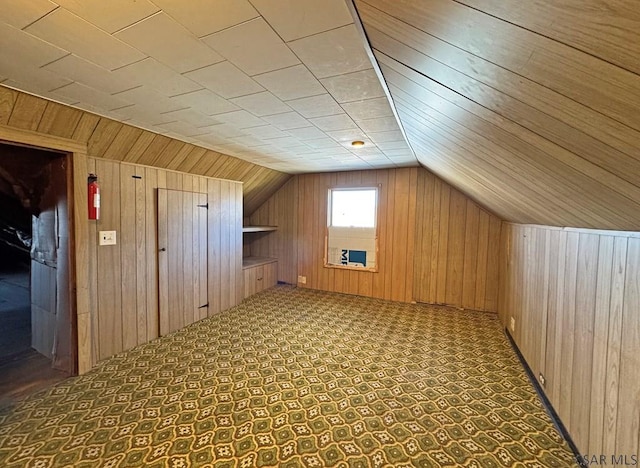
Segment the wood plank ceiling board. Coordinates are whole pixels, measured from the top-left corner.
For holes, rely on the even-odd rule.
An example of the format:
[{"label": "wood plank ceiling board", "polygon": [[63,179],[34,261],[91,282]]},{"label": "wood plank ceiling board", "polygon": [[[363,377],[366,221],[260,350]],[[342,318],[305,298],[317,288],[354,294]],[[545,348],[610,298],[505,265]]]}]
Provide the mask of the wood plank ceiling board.
[{"label": "wood plank ceiling board", "polygon": [[627,0],[622,0],[608,10],[594,0],[556,4],[544,0],[523,6],[512,1],[434,0],[425,1],[355,0],[355,4],[408,138],[422,164],[502,218],[513,222],[606,229],[637,230],[640,225],[640,84],[637,56],[638,15]]},{"label": "wood plank ceiling board", "polygon": [[640,53],[640,30],[638,26],[640,19],[640,11],[633,0],[620,0],[607,4],[608,8],[585,8],[583,0],[571,0],[560,2],[545,0],[524,3],[513,0],[460,0],[460,3],[481,11],[526,29],[538,32],[543,35],[610,62],[635,73],[640,73],[640,64],[638,60]]}]

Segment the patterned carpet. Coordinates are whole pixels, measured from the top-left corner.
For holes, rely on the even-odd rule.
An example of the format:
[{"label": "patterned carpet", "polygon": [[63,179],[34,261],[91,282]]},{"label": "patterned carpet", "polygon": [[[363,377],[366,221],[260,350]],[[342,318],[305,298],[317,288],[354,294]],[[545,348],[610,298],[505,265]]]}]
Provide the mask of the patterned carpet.
[{"label": "patterned carpet", "polygon": [[43,391],[0,413],[0,466],[5,467],[246,467],[381,467],[385,466],[554,467],[576,466],[569,449],[548,418],[494,315],[384,301],[280,286],[252,297],[236,308],[102,362],[96,370]]}]

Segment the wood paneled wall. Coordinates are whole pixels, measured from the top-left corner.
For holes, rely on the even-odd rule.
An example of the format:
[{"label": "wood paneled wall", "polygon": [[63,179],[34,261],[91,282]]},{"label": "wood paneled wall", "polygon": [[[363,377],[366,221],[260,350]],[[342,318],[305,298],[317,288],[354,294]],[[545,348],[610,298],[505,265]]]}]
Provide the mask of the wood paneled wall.
[{"label": "wood paneled wall", "polygon": [[509,327],[511,318],[516,319],[512,336],[536,376],[543,374],[546,379],[544,391],[582,454],[605,454],[610,461],[612,455],[638,455],[640,439],[640,233],[551,228],[542,226],[513,225],[505,223],[502,230],[503,254],[500,287],[499,314],[505,326]]},{"label": "wood paneled wall", "polygon": [[0,85],[0,124],[11,127],[64,138],[86,145],[88,156],[162,168],[216,178],[240,181],[244,183],[244,211],[251,213],[292,176],[210,150],[144,130],[84,111],[8,88]]},{"label": "wood paneled wall", "polygon": [[[297,275],[306,276],[306,283],[297,286],[408,302],[413,298],[413,261],[417,168],[362,171],[297,175],[251,216],[251,224],[277,225],[279,230],[254,241],[251,247],[251,255],[278,257],[279,280],[297,284]],[[341,186],[374,186],[379,185],[378,250],[378,273],[324,267],[324,253],[327,213],[327,192],[330,187]]]},{"label": "wood paneled wall", "polygon": [[[305,287],[407,302],[412,300],[413,290],[413,267],[414,233],[417,176],[418,168],[364,171],[302,175],[298,176],[298,274],[308,278]],[[377,273],[324,267],[324,254],[327,217],[327,192],[329,187],[372,186],[379,185],[378,238]]]},{"label": "wood paneled wall", "polygon": [[[278,225],[278,232],[246,235],[254,237],[249,249],[252,255],[277,257],[279,266],[278,280],[296,284],[298,275],[307,277],[306,287],[408,302],[414,300],[496,312],[498,268],[499,219],[481,209],[472,201],[424,169],[409,168],[371,171],[301,175],[294,177],[250,217],[251,225]],[[380,184],[378,273],[323,268],[324,240],[327,216],[327,189],[332,186],[370,186]]]},{"label": "wood paneled wall", "polygon": [[[98,174],[101,191],[101,216],[99,221],[89,221],[90,239],[89,271],[92,326],[93,363],[119,352],[154,339],[159,334],[158,294],[157,188],[196,192],[206,192],[208,196],[208,285],[209,315],[234,306],[242,300],[242,204],[242,183],[209,178],[149,167],[93,158],[88,159],[89,170]],[[98,232],[104,230],[117,230],[117,245],[98,246]]]},{"label": "wood paneled wall", "polygon": [[453,305],[459,307],[478,310],[497,311],[500,237],[501,220],[485,210],[463,194],[426,170],[419,170],[418,175],[414,270],[415,268],[414,300],[427,303]]},{"label": "wood paneled wall", "polygon": [[258,233],[248,233],[244,234],[246,249],[245,255],[274,257],[278,259],[278,271],[277,280],[290,284],[297,284],[298,268],[298,252],[301,248],[298,238],[299,176],[294,176],[288,181],[253,214],[249,217],[247,225],[270,225],[277,226],[278,230],[274,232]]}]

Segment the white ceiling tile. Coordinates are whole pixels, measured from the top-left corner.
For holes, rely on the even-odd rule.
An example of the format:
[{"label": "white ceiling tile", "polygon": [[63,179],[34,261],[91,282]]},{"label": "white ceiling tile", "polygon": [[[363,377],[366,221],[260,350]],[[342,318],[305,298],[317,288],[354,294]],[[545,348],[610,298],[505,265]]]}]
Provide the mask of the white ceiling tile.
[{"label": "white ceiling tile", "polygon": [[355,101],[386,96],[380,84],[379,78],[373,69],[366,70],[323,79],[320,81],[339,103]]},{"label": "white ceiling tile", "polygon": [[303,144],[296,144],[298,145],[284,146],[282,147],[286,154],[293,156],[299,156],[306,155],[315,151],[307,146]]},{"label": "white ceiling tile", "polygon": [[344,145],[345,144],[349,144],[353,141],[358,140],[363,141],[367,144],[372,144],[371,140],[367,138],[363,132],[357,128],[353,128],[355,129],[340,130],[328,132],[327,133],[330,137]]},{"label": "white ceiling tile", "polygon": [[364,39],[357,30],[354,24],[346,26],[294,41],[288,44],[298,57],[317,78],[324,78],[367,69],[372,67],[372,61],[367,54],[364,45]]},{"label": "white ceiling tile", "polygon": [[289,101],[286,103],[306,118],[311,118],[339,114],[343,112],[342,108],[339,106],[330,94],[326,93],[321,95],[304,98]]},{"label": "white ceiling tile", "polygon": [[340,145],[334,140],[329,137],[325,137],[325,138],[305,140],[305,144],[313,148],[321,150],[335,148],[340,148]]},{"label": "white ceiling tile", "polygon": [[186,73],[183,75],[199,83],[214,92],[227,99],[256,93],[264,90],[260,85],[228,61],[219,63]]},{"label": "white ceiling tile", "polygon": [[376,144],[381,143],[397,141],[401,141],[404,142],[404,138],[400,130],[393,130],[395,131],[373,132],[369,132],[368,135]]},{"label": "white ceiling tile", "polygon": [[281,99],[285,101],[322,94],[326,92],[324,88],[320,83],[308,70],[304,65],[299,65],[255,76],[255,80],[274,94]]},{"label": "white ceiling tile", "polygon": [[[253,147],[265,145],[264,144],[263,140],[260,139],[253,136],[249,133],[249,134],[238,137],[231,138],[232,141],[238,144],[240,144],[246,147]],[[250,133],[250,128],[246,130]]]},{"label": "white ceiling tile", "polygon": [[181,109],[167,112],[160,114],[164,117],[187,124],[197,128],[220,124],[220,121],[215,118],[209,117],[193,109],[189,108],[187,109]]},{"label": "white ceiling tile", "polygon": [[89,22],[110,33],[113,33],[121,29],[145,18],[160,10],[159,8],[147,0],[55,0],[58,4]]},{"label": "white ceiling tile", "polygon": [[165,12],[183,25],[197,36],[201,37],[239,24],[260,16],[247,0],[152,0]]},{"label": "white ceiling tile", "polygon": [[225,143],[220,145],[216,145],[216,151],[218,151],[224,154],[232,155],[233,156],[245,149],[244,147],[238,144],[231,142],[229,143]]},{"label": "white ceiling tile", "polygon": [[[115,0],[108,2],[93,0],[61,0],[61,9],[48,0],[32,0],[17,11],[0,11],[0,44],[13,54],[0,54],[0,81],[6,77],[4,84],[64,102],[159,133],[290,172],[359,169],[417,164],[415,158],[394,123],[391,108],[379,88],[361,40],[343,0],[254,0],[270,17],[261,18],[248,0]],[[349,143],[356,138],[367,142],[365,148],[353,149]],[[19,0],[0,0],[0,5],[14,4]],[[278,27],[279,20],[288,21],[287,26]],[[115,38],[103,32],[117,30]],[[367,132],[380,142],[376,147]],[[38,37],[19,29],[25,27]],[[19,26],[13,28],[2,21]]]},{"label": "white ceiling tile", "polygon": [[11,77],[6,81],[12,81],[16,83],[20,83],[26,87],[15,86],[19,89],[23,89],[26,91],[41,95],[57,88],[70,84],[71,81],[42,68],[38,68],[30,65],[26,62],[18,61],[12,56],[0,53],[0,70],[4,76]]},{"label": "white ceiling tile", "polygon": [[119,76],[108,70],[72,54],[69,54],[56,61],[50,63],[42,68],[48,70],[70,80],[79,82],[85,85],[110,94],[117,93],[140,85],[141,81],[129,77]]},{"label": "white ceiling tile", "polygon": [[[67,55],[67,51],[46,42],[14,27],[4,23],[0,22],[0,44],[2,44],[2,54],[6,61],[17,62],[29,67],[38,67]],[[6,51],[11,51],[10,58]]]},{"label": "white ceiling tile", "polygon": [[396,158],[394,157],[405,158],[411,158],[415,159],[415,157],[411,151],[411,150],[407,148],[408,149],[388,149],[384,151],[384,154],[390,158]]},{"label": "white ceiling tile", "polygon": [[352,23],[353,19],[344,0],[251,0],[251,2],[285,41],[289,41],[332,29]]},{"label": "white ceiling tile", "polygon": [[208,45],[239,68],[250,76],[295,65],[301,62],[298,59],[262,18],[257,18],[252,20],[211,35],[201,39]]},{"label": "white ceiling tile", "polygon": [[22,29],[57,8],[56,4],[48,0],[30,0],[26,2],[23,0],[2,0],[0,11],[0,22],[8,24],[18,29]]},{"label": "white ceiling tile", "polygon": [[278,150],[271,145],[261,144],[263,145],[258,145],[250,147],[246,151],[247,154],[251,154],[258,159],[262,160],[269,159],[273,159],[266,155],[268,155],[276,152]]},{"label": "white ceiling tile", "polygon": [[287,112],[289,113],[278,114],[264,117],[264,120],[273,125],[281,130],[285,130],[297,128],[306,127],[310,125],[310,123],[296,112]]},{"label": "white ceiling tile", "polygon": [[302,145],[289,147],[285,149],[288,153],[293,152],[298,155],[305,155],[305,157],[313,157],[318,158],[322,154],[316,149],[312,148],[305,144],[300,144]]},{"label": "white ceiling tile", "polygon": [[162,126],[163,125],[167,125],[170,123],[175,123],[177,124],[181,122],[171,115],[165,114],[154,114],[150,117],[146,117],[145,120],[152,123],[154,127],[161,127],[163,132],[168,132],[171,130]]},{"label": "white ceiling tile", "polygon": [[158,60],[173,69],[181,73],[207,66],[216,63],[221,62],[223,58],[203,43],[181,25],[167,15],[160,12],[118,32],[115,36]]},{"label": "white ceiling tile", "polygon": [[230,125],[224,124],[220,124],[208,127],[207,127],[213,135],[220,137],[224,137],[228,138],[237,137],[246,134],[245,130],[241,130],[236,127]]},{"label": "white ceiling tile", "polygon": [[257,138],[267,141],[274,138],[279,138],[289,136],[289,132],[284,132],[275,127],[271,125],[264,125],[266,126],[254,127],[245,130],[249,133]]},{"label": "white ceiling tile", "polygon": [[388,117],[383,117],[379,118],[362,120],[356,121],[356,123],[363,131],[368,132],[379,132],[397,130],[399,129],[398,124],[394,116],[390,116]]},{"label": "white ceiling tile", "polygon": [[377,141],[376,144],[378,147],[384,151],[399,149],[408,150],[410,151],[408,146],[405,140],[398,140],[394,141]]},{"label": "white ceiling tile", "polygon": [[329,116],[310,119],[311,122],[323,131],[327,132],[339,130],[344,130],[358,127],[356,125],[348,115],[344,114],[339,114],[337,115]]},{"label": "white ceiling tile", "polygon": [[420,164],[415,161],[417,160],[408,160],[404,161],[393,161],[395,167],[415,167],[419,165]]},{"label": "white ceiling tile", "polygon": [[164,113],[187,107],[173,100],[162,95],[158,92],[146,86],[137,87],[114,95],[130,103],[136,104],[150,113],[155,114]]},{"label": "white ceiling tile", "polygon": [[351,152],[359,157],[363,158],[365,157],[372,158],[374,157],[387,159],[383,152],[378,148],[371,144],[360,148],[355,148],[351,147]]},{"label": "white ceiling tile", "polygon": [[265,92],[258,93],[232,99],[230,101],[248,111],[259,117],[291,111],[291,108],[266,90]]},{"label": "white ceiling tile", "polygon": [[217,145],[222,144],[225,140],[225,139],[219,136],[210,133],[202,135],[201,134],[198,138],[199,141],[202,141],[207,143],[210,145]]},{"label": "white ceiling tile", "polygon": [[175,96],[170,99],[181,107],[190,107],[206,115],[215,115],[240,109],[237,106],[219,96],[208,89],[202,89],[200,90]]},{"label": "white ceiling tile", "polygon": [[72,99],[76,99],[80,102],[91,105],[94,108],[104,111],[114,109],[128,105],[130,103],[118,97],[102,92],[79,83],[75,82],[61,88],[55,90],[52,94],[61,96]]},{"label": "white ceiling tile", "polygon": [[388,100],[386,96],[385,97],[381,97],[346,103],[342,103],[342,108],[355,120],[360,120],[391,116],[393,115],[393,113]]},{"label": "white ceiling tile", "polygon": [[244,110],[239,110],[231,112],[215,115],[215,119],[221,123],[226,124],[240,128],[246,128],[260,126],[265,124],[265,121]]},{"label": "white ceiling tile", "polygon": [[330,150],[326,152],[327,157],[339,158],[340,157],[344,156],[349,157],[353,157],[349,150],[341,146],[337,146],[339,147],[331,149]]},{"label": "white ceiling tile", "polygon": [[376,166],[380,164],[393,164],[392,161],[387,158],[383,155],[376,155],[358,154],[357,157],[371,164],[375,164]]},{"label": "white ceiling tile", "polygon": [[113,78],[136,83],[136,84],[149,83],[149,86],[167,96],[182,94],[202,89],[202,86],[187,78],[161,63],[149,56],[145,59],[118,69],[113,72]]},{"label": "white ceiling tile", "polygon": [[317,127],[313,126],[308,127],[292,129],[288,130],[291,135],[303,141],[311,139],[317,139],[326,137],[326,134],[318,129]]},{"label": "white ceiling tile", "polygon": [[308,153],[304,156],[307,161],[311,161],[320,162],[328,159],[323,152],[315,152],[313,153]]},{"label": "white ceiling tile", "polygon": [[402,156],[388,156],[389,159],[395,162],[412,162],[415,164],[419,163],[418,162],[415,156],[411,155],[406,155]]},{"label": "white ceiling tile", "polygon": [[301,145],[301,142],[296,138],[290,136],[288,137],[273,139],[269,140],[269,144],[273,145],[279,148],[283,148],[294,147]]},{"label": "white ceiling tile", "polygon": [[183,138],[187,138],[196,137],[207,134],[209,132],[205,129],[195,127],[191,124],[180,121],[174,121],[167,123],[159,124],[159,126],[164,128],[169,131],[173,132]]},{"label": "white ceiling tile", "polygon": [[25,31],[85,59],[110,70],[117,68],[142,59],[144,55],[139,51],[124,43],[90,23],[63,8],[59,8],[26,28]]}]

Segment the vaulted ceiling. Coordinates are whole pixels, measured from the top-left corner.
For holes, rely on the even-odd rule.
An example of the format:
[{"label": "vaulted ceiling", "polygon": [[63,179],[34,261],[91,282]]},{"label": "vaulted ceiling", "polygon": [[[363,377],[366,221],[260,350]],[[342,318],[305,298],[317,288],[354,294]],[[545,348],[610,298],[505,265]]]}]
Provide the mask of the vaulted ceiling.
[{"label": "vaulted ceiling", "polygon": [[[640,13],[635,0],[578,0],[521,2],[516,0],[192,0],[121,0],[106,2],[98,0],[2,0],[0,12],[0,83],[79,108],[140,128],[287,173],[423,165],[503,218],[514,222],[640,231]],[[364,148],[351,148],[351,140],[365,140]]]}]

